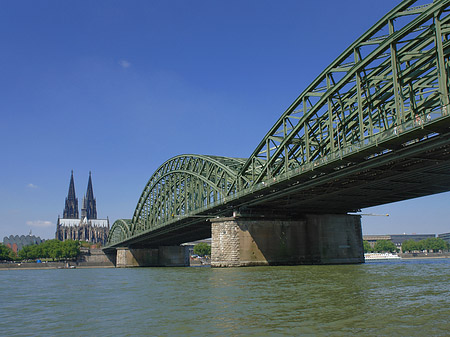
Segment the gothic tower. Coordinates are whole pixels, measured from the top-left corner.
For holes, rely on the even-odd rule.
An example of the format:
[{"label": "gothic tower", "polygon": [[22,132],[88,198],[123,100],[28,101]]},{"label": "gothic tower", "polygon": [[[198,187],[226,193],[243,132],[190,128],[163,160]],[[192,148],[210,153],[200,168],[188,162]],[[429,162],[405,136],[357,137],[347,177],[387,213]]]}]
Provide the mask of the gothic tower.
[{"label": "gothic tower", "polygon": [[77,219],[79,218],[78,205],[78,200],[75,195],[75,191],[73,175],[73,171],[72,169],[71,176],[69,187],[68,196],[65,200],[65,208],[63,212],[63,218],[68,219]]},{"label": "gothic tower", "polygon": [[89,177],[87,189],[86,194],[83,198],[83,203],[81,213],[81,218],[84,219],[84,218],[91,219],[97,219],[96,202],[95,198],[94,197],[92,185],[91,172],[89,172]]}]

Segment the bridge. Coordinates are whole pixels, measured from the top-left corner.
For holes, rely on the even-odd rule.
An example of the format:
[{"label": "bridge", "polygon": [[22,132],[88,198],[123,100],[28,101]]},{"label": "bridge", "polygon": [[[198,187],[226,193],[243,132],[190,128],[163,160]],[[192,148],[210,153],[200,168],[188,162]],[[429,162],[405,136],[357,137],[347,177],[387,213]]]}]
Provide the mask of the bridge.
[{"label": "bridge", "polygon": [[364,208],[434,194],[450,190],[450,116],[449,112],[450,0],[431,1],[427,4],[417,5],[415,0],[404,0],[352,44],[309,85],[281,116],[248,158],[232,158],[204,155],[179,155],[163,163],[153,174],[143,190],[131,219],[119,219],[112,225],[105,252],[117,255],[117,265],[129,265],[131,260],[140,265],[165,264],[160,260],[186,262],[180,243],[212,237],[212,266],[231,266],[269,264],[332,263],[359,263],[364,261],[360,217],[351,214]]}]

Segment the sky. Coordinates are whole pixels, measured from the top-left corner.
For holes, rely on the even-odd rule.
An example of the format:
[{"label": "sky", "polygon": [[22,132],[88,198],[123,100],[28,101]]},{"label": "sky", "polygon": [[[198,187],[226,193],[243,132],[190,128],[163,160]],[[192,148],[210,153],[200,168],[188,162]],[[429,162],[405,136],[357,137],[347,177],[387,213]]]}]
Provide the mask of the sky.
[{"label": "sky", "polygon": [[[111,224],[118,218],[131,218],[142,190],[155,170],[171,157],[182,154],[202,154],[244,158],[249,156],[284,111],[318,75],[354,41],[399,2],[392,0],[367,1],[353,0],[281,1],[253,0],[139,1],[135,0],[21,1],[0,1],[0,159],[0,241],[4,236],[33,234],[44,239],[54,238],[57,218],[62,215],[72,169],[80,209],[91,170],[99,218],[109,218]],[[362,210],[363,216],[363,234],[438,233],[450,232],[448,210],[449,192],[437,195]]]}]

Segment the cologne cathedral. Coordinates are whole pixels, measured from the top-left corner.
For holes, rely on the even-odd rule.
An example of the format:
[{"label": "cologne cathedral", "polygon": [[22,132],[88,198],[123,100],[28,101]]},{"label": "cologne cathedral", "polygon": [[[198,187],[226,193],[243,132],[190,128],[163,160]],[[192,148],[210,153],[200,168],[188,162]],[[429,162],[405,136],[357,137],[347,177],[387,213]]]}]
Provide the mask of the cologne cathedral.
[{"label": "cologne cathedral", "polygon": [[83,199],[81,211],[81,217],[79,217],[78,204],[78,200],[75,194],[75,189],[73,176],[73,172],[72,170],[69,186],[68,196],[65,201],[65,207],[63,213],[63,219],[58,216],[56,232],[56,239],[61,241],[72,240],[87,241],[95,244],[99,243],[103,245],[106,243],[110,227],[109,226],[109,219],[97,219],[96,200],[94,197],[91,176],[91,172],[89,172],[89,179],[86,193]]}]

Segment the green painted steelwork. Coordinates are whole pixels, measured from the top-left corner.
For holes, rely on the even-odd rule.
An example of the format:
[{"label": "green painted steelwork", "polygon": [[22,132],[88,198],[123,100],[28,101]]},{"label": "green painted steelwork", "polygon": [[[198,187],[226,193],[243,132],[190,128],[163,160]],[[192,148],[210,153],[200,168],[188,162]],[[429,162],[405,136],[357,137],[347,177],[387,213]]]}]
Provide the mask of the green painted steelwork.
[{"label": "green painted steelwork", "polygon": [[235,194],[237,190],[236,182],[237,173],[245,161],[241,159],[212,156],[190,155],[183,155],[172,158],[159,167],[150,179],[141,195],[132,220],[131,233],[138,233],[150,229],[176,217],[186,215],[200,208],[216,202],[226,196]]},{"label": "green painted steelwork", "polygon": [[[435,1],[425,5],[415,6],[416,0],[405,0],[386,15],[349,47],[313,81],[284,113],[262,140],[248,159],[241,159],[195,155],[185,155],[174,157],[159,167],[150,179],[143,191],[131,220],[118,220],[113,225],[108,243],[111,247],[165,227],[178,229],[186,225],[186,217],[222,215],[227,208],[256,204],[251,200],[267,198],[267,193],[271,192],[273,200],[282,194],[284,199],[290,189],[298,195],[299,191],[307,191],[308,186],[321,186],[317,182],[306,179],[325,177],[324,182],[334,179],[351,180],[381,164],[372,164],[374,158],[388,168],[392,160],[406,160],[407,156],[402,149],[411,149],[409,153],[419,155],[418,144],[428,149],[432,138],[438,138],[440,131],[449,124],[450,16],[450,0]],[[438,140],[438,147],[446,146],[448,140]],[[297,186],[301,181],[307,182],[301,188]],[[385,200],[397,200],[402,197],[393,197]],[[361,162],[367,163],[363,171]],[[436,160],[428,156],[425,160]],[[278,184],[277,188],[267,188]]]},{"label": "green painted steelwork", "polygon": [[[158,168],[149,180],[140,197],[132,219],[126,223],[122,221],[117,224],[120,229],[115,228],[116,222],[112,228],[109,243],[118,242],[124,239],[159,227],[167,222],[189,214],[199,209],[218,202],[225,196],[233,196],[237,191],[237,174],[247,159],[230,158],[215,156],[191,155],[181,155],[170,159]],[[248,179],[244,178],[245,183],[249,183]]]},{"label": "green painted steelwork", "polygon": [[131,226],[131,219],[119,219],[114,222],[113,226],[112,226],[108,236],[107,245],[118,242],[121,242],[125,240],[131,236],[130,228]]},{"label": "green painted steelwork", "polygon": [[450,30],[449,1],[439,1],[413,8],[414,1],[403,1],[356,41],[316,78],[314,82],[304,91],[284,113],[262,140],[240,172],[241,177],[254,171],[255,157],[266,161],[260,175],[249,184],[256,184],[327,156],[345,156],[346,150],[373,147],[372,155],[382,154],[376,145],[392,135],[397,136],[406,129],[421,127],[426,123],[447,114],[449,102],[449,83],[448,78],[450,43],[448,36]]}]

